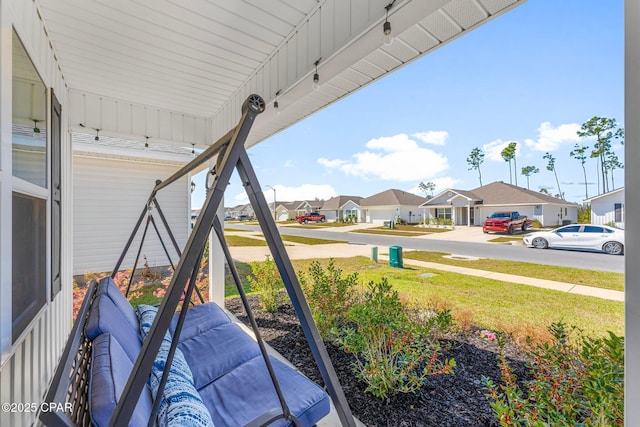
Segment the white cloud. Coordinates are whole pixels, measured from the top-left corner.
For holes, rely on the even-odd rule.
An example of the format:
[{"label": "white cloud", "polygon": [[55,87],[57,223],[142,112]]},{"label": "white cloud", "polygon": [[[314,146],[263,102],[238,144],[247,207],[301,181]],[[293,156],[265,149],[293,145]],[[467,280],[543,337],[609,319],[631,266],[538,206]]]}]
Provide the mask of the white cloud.
[{"label": "white cloud", "polygon": [[410,139],[408,135],[403,133],[401,134],[389,137],[382,137],[370,140],[366,143],[366,147],[373,150],[380,150],[388,152],[409,151],[418,148],[418,144],[414,141]]},{"label": "white cloud", "polygon": [[449,135],[447,131],[429,131],[427,132],[421,132],[415,133],[411,135],[425,143],[440,146],[444,146]]},{"label": "white cloud", "polygon": [[292,168],[296,166],[296,162],[292,160],[286,160],[283,166],[286,168]]},{"label": "white cloud", "polygon": [[[483,145],[482,149],[485,154],[485,159],[496,161],[505,162],[501,155],[502,150],[507,147],[509,143],[515,141],[505,141],[498,139],[487,144]],[[518,143],[516,150],[516,158],[520,152],[520,144]]]},{"label": "white cloud", "polygon": [[382,180],[407,182],[427,180],[449,168],[448,162],[445,156],[430,149],[419,147],[417,143],[404,133],[390,137],[382,137],[368,141],[366,145],[368,150],[354,154],[350,160],[320,158],[317,162],[328,168],[340,170],[346,175],[367,178],[373,177]]},{"label": "white cloud", "polygon": [[[322,200],[326,200],[337,195],[335,189],[330,185],[324,184],[320,185],[312,184],[305,184],[295,187],[280,185],[274,185],[277,201],[313,200],[317,198]],[[242,193],[238,193],[234,198],[237,204],[244,204],[250,202],[244,190]],[[274,197],[274,193],[272,189],[268,188],[263,188],[263,193],[267,202],[272,204]]]},{"label": "white cloud", "polygon": [[580,125],[576,123],[562,124],[554,128],[550,122],[543,122],[538,129],[538,136],[537,140],[528,139],[524,140],[526,144],[531,150],[543,152],[554,151],[559,149],[561,144],[566,143],[574,143],[579,141],[582,139],[577,136],[577,131],[580,130]]},{"label": "white cloud", "polygon": [[318,159],[318,163],[328,168],[338,168],[344,164],[348,162],[347,161],[338,159],[330,160],[326,158],[323,157]]}]

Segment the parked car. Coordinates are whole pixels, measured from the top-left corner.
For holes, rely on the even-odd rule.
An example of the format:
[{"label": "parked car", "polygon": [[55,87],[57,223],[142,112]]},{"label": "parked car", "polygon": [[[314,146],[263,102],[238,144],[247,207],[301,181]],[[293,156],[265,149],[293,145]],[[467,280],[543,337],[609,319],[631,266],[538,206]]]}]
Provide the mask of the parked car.
[{"label": "parked car", "polygon": [[326,218],[325,215],[314,212],[310,213],[308,213],[304,215],[296,216],[295,219],[298,223],[319,222],[326,222]]},{"label": "parked car", "polygon": [[234,218],[230,215],[225,215],[224,217],[224,221],[232,220]]},{"label": "parked car", "polygon": [[617,255],[622,255],[624,252],[624,230],[612,227],[602,225],[584,224],[570,224],[551,231],[545,231],[529,233],[522,239],[525,245],[539,249],[552,248],[583,249],[602,251],[608,254]]},{"label": "parked car", "polygon": [[505,232],[508,234],[512,234],[516,230],[526,231],[533,221],[526,216],[522,215],[515,211],[500,211],[494,213],[483,222],[483,233],[494,232]]}]

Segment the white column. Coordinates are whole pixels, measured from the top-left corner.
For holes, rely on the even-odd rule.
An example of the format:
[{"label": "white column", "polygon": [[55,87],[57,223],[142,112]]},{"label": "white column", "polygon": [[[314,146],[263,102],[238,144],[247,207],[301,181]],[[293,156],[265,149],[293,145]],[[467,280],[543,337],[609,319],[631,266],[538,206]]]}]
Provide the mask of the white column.
[{"label": "white column", "polygon": [[[222,307],[224,306],[225,288],[225,259],[221,245],[213,229],[210,234],[209,241],[209,300],[217,304]],[[216,214],[222,225],[224,222],[224,196]]]},{"label": "white column", "polygon": [[625,425],[632,426],[640,425],[640,356],[640,288],[637,283],[640,272],[640,192],[637,186],[640,163],[640,115],[640,44],[636,41],[640,40],[640,1],[625,1],[625,113],[624,122],[626,143],[625,148],[625,207],[626,217],[625,232],[627,237],[625,251],[625,396]]}]

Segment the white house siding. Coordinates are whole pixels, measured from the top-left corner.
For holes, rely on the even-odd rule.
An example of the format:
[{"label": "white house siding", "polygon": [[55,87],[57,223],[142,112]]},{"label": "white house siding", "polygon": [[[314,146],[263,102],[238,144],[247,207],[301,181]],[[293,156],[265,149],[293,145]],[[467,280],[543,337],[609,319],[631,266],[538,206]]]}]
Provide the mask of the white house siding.
[{"label": "white house siding", "polygon": [[356,211],[357,222],[361,222],[362,220],[360,207],[355,203],[351,201],[349,201],[343,206],[342,210],[342,214],[343,218],[346,218],[349,213],[353,211]]},{"label": "white house siding", "polygon": [[[176,166],[128,160],[90,157],[79,155],[74,155],[74,255],[73,270],[75,274],[111,271],[114,267],[153,188],[157,179],[165,179],[177,170]],[[189,229],[189,192],[186,177],[160,191],[156,197],[180,248],[185,245]],[[143,265],[145,255],[151,267],[170,265],[154,230],[150,224],[140,257],[139,267]],[[122,268],[132,268],[135,260],[146,218],[125,259]],[[153,211],[155,221],[163,237],[164,242],[175,264],[178,258],[159,216]]]},{"label": "white house siding", "polygon": [[[0,1],[0,237],[0,328],[0,402],[40,404],[54,371],[71,327],[72,291],[71,282],[71,203],[71,154],[70,141],[67,130],[68,116],[68,92],[36,10],[37,1]],[[52,88],[62,106],[61,135],[62,204],[61,267],[62,288],[52,301],[48,294],[47,302],[30,324],[15,342],[11,342],[12,236],[11,199],[12,187],[11,150],[12,98],[10,94],[12,85],[11,68],[12,27],[15,29],[47,88]],[[0,426],[26,426],[34,423],[37,414],[33,412],[14,412],[0,411]]]},{"label": "white house siding", "polygon": [[[617,227],[624,228],[624,213],[625,193],[623,189],[622,191],[617,191],[611,194],[603,195],[597,198],[592,199],[591,204],[591,223],[604,225],[605,224],[614,223]],[[616,221],[615,207],[616,203],[621,205],[620,221]]]}]

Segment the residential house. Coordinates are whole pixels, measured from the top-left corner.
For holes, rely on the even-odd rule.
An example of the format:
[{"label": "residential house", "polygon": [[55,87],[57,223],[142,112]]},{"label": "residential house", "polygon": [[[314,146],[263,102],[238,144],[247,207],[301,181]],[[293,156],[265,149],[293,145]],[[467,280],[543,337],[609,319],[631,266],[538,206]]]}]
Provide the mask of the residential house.
[{"label": "residential house", "polygon": [[347,196],[343,195],[333,197],[325,201],[319,211],[319,213],[324,214],[328,222],[329,221],[343,221],[350,220],[354,222],[362,222],[360,203],[363,198],[359,196]]},{"label": "residential house", "polygon": [[364,211],[363,217],[367,223],[382,223],[386,221],[396,221],[399,219],[409,223],[422,222],[422,213],[420,207],[427,199],[399,189],[390,189],[365,198],[361,199],[360,203],[361,211]]},{"label": "residential house", "polygon": [[625,213],[624,209],[625,205],[625,192],[624,187],[617,189],[588,199],[584,201],[590,203],[591,215],[591,223],[603,225],[613,225],[620,228],[624,228],[625,217]]},{"label": "residential house", "polygon": [[482,225],[483,221],[495,211],[517,211],[521,214],[538,221],[544,226],[551,226],[577,222],[577,204],[541,193],[498,181],[470,190],[446,189],[421,205],[424,212],[424,222],[427,223],[436,218],[441,218],[449,220],[455,225]]}]

